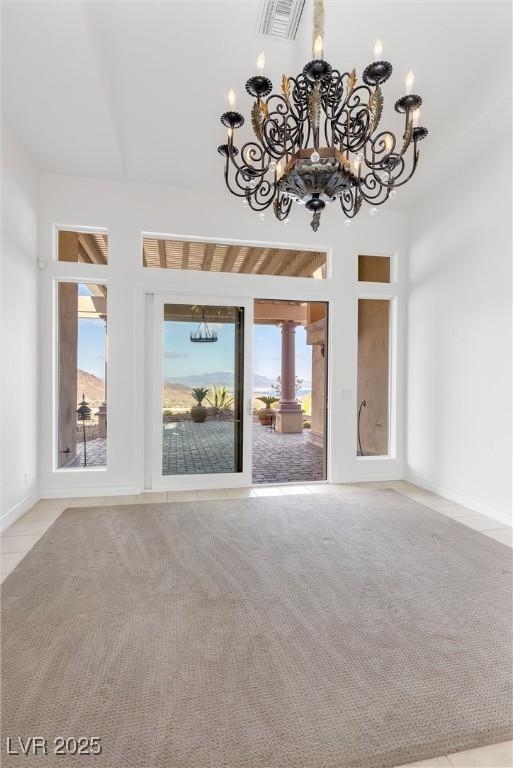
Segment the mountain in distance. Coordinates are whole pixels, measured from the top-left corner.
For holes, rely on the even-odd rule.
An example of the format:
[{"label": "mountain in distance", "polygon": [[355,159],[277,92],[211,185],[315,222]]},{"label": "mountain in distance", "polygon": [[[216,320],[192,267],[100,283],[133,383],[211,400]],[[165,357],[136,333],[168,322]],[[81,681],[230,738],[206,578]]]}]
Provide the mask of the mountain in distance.
[{"label": "mountain in distance", "polygon": [[169,383],[183,385],[189,387],[205,387],[217,385],[232,386],[234,379],[234,374],[229,372],[212,372],[214,373],[193,374],[182,376],[166,377],[165,381]]},{"label": "mountain in distance", "polygon": [[[233,387],[234,379],[234,374],[231,372],[216,372],[200,374],[191,374],[187,376],[170,377],[166,377],[166,382],[172,384],[177,384],[192,387],[202,386],[207,387],[217,385]],[[274,380],[264,376],[255,373],[253,377],[253,385],[256,390],[261,391],[266,391],[271,389]]]},{"label": "mountain in distance", "polygon": [[82,400],[82,395],[84,395],[87,402],[94,405],[101,404],[105,398],[105,385],[104,380],[89,372],[78,368],[77,373],[77,403]]},{"label": "mountain in distance", "polygon": [[262,391],[270,390],[275,382],[275,379],[271,379],[268,377],[255,373],[253,375],[253,386],[255,390]]}]

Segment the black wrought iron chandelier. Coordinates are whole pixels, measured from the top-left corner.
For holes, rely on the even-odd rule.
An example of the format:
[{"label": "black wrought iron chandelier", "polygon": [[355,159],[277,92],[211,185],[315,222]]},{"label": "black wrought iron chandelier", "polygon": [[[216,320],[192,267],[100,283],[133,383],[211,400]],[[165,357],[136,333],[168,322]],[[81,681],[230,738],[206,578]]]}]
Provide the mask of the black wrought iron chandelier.
[{"label": "black wrought iron chandelier", "polygon": [[390,130],[379,130],[384,101],[381,87],[392,75],[392,64],[382,60],[383,45],[378,40],[374,49],[375,59],[363,72],[363,84],[358,85],[355,70],[341,73],[325,60],[318,19],[323,16],[322,0],[315,0],[313,58],[296,77],[282,76],[281,93],[271,94],[273,84],[263,73],[266,58],[261,53],[257,62],[258,73],[246,82],[246,91],[255,99],[251,112],[251,121],[256,140],[248,141],[239,148],[234,144],[234,133],[244,125],[244,118],[235,108],[235,95],[232,89],[229,94],[230,110],[221,115],[221,122],[227,129],[227,142],[218,146],[218,152],[225,158],[224,175],[228,190],[261,215],[272,204],[276,218],[286,223],[293,203],[304,205],[313,215],[311,226],[317,232],[321,214],[327,204],[338,200],[348,225],[360,210],[364,201],[372,206],[369,213],[374,214],[378,207],[397,194],[397,189],[410,180],[417,167],[419,156],[418,143],[428,135],[428,130],[418,125],[422,98],[412,92],[414,79],[411,70],[406,77],[406,94],[395,102],[395,111],[404,116],[404,132],[400,141]]}]

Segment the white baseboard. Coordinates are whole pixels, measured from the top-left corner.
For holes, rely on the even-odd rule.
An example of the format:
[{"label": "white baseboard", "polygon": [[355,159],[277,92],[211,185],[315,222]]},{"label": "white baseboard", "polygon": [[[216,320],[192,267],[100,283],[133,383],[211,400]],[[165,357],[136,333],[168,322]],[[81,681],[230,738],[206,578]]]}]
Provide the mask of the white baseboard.
[{"label": "white baseboard", "polygon": [[435,493],[440,496],[470,509],[478,513],[483,514],[511,526],[512,524],[512,518],[506,513],[493,507],[484,501],[471,497],[457,489],[437,482],[431,479],[410,471],[406,470],[404,476],[405,480],[426,490]]},{"label": "white baseboard", "polygon": [[15,522],[40,500],[40,496],[37,491],[19,502],[6,512],[0,516],[0,531],[4,531]]},{"label": "white baseboard", "polygon": [[390,472],[380,472],[368,473],[364,475],[355,474],[345,475],[339,478],[330,480],[330,482],[335,484],[375,482],[399,481],[403,479],[403,473],[399,471],[392,471]]},{"label": "white baseboard", "polygon": [[104,486],[100,485],[88,486],[58,487],[60,488],[43,488],[40,493],[41,499],[56,498],[74,498],[91,497],[136,495],[141,493],[141,489],[132,485],[108,485]]}]

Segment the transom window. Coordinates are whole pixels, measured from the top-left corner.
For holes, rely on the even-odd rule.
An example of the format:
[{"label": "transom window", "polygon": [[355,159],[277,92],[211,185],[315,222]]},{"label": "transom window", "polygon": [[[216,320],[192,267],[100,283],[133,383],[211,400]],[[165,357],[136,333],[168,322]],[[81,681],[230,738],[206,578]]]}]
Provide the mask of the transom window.
[{"label": "transom window", "polygon": [[153,268],[172,269],[295,277],[322,279],[326,277],[326,252],[276,248],[269,248],[217,243],[195,242],[147,237],[143,237],[143,266]]}]

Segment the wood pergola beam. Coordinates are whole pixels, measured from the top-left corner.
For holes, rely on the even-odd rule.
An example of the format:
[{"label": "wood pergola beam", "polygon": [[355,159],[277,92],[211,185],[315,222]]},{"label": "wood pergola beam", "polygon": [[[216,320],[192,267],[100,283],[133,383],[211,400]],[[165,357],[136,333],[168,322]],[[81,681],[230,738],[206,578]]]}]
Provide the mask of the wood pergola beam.
[{"label": "wood pergola beam", "polygon": [[205,249],[205,253],[202,266],[202,271],[210,271],[211,266],[215,248],[216,243],[208,243]]},{"label": "wood pergola beam", "polygon": [[166,244],[165,240],[159,239],[157,241],[159,260],[161,268],[167,268],[166,251]]},{"label": "wood pergola beam", "polygon": [[242,263],[240,268],[239,273],[250,274],[253,270],[257,262],[260,257],[261,253],[260,248],[253,247],[248,250]]},{"label": "wood pergola beam", "polygon": [[283,250],[279,249],[276,252],[271,261],[269,265],[269,273],[272,275],[280,275],[283,269],[285,269],[287,265],[287,258],[290,254],[290,251]]},{"label": "wood pergola beam", "polygon": [[324,265],[326,259],[325,254],[321,253],[312,253],[307,261],[302,265],[298,276],[308,277],[309,276],[311,277],[316,270]]},{"label": "wood pergola beam", "polygon": [[225,272],[232,272],[234,264],[240,252],[241,248],[238,246],[230,246],[227,251],[223,264],[222,271]]},{"label": "wood pergola beam", "polygon": [[293,256],[289,265],[283,270],[281,274],[285,276],[301,276],[302,271],[305,266],[311,261],[312,255],[310,252],[299,252]]},{"label": "wood pergola beam", "polygon": [[187,270],[189,266],[189,256],[190,246],[189,242],[183,242],[182,245],[182,269]]},{"label": "wood pergola beam", "polygon": [[98,264],[103,265],[107,263],[93,236],[89,233],[79,233],[79,247],[81,246],[83,250],[87,255],[90,262],[94,264]]}]

